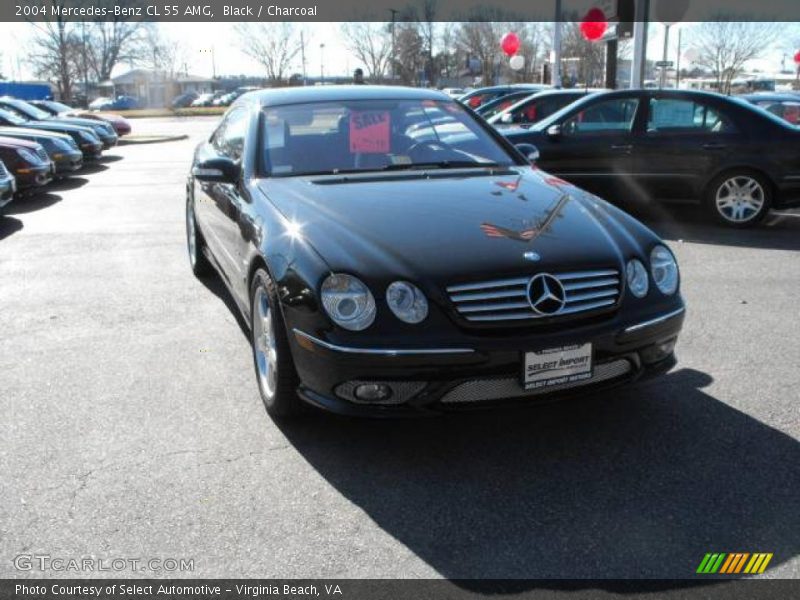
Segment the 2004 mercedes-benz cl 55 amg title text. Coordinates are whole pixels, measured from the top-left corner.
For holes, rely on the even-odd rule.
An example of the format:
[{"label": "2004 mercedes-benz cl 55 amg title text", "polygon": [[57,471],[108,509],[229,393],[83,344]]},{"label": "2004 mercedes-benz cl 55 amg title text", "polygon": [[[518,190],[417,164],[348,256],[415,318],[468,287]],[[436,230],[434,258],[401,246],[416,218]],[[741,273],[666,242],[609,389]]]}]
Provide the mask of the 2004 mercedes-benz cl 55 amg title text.
[{"label": "2004 mercedes-benz cl 55 amg title text", "polygon": [[530,165],[534,147],[515,147],[452,99],[433,91],[363,86],[258,91],[241,96],[209,139],[197,148],[187,186],[186,219],[190,263],[195,274],[204,275],[212,266],[220,273],[250,327],[258,387],[268,411],[275,416],[296,413],[305,402],[340,413],[387,416],[516,402],[609,386],[663,372],[674,364],[673,349],[685,315],[674,255],[656,235],[621,210]]}]

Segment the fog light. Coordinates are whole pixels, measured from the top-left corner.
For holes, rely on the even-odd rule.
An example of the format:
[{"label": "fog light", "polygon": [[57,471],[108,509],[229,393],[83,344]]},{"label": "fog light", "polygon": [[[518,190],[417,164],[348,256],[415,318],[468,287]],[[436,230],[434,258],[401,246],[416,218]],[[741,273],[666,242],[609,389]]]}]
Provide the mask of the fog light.
[{"label": "fog light", "polygon": [[642,350],[641,355],[643,362],[649,364],[658,362],[668,357],[674,350],[676,343],[676,337],[668,340],[657,343]]},{"label": "fog light", "polygon": [[354,394],[357,399],[366,402],[383,402],[392,397],[392,389],[387,385],[379,383],[370,383],[368,384],[362,384],[357,386],[354,391]]}]

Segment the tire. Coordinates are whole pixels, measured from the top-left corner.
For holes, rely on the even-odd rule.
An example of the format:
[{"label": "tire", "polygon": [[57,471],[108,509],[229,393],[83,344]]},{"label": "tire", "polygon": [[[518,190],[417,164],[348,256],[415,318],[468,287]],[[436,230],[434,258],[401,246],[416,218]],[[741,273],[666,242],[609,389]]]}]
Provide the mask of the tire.
[{"label": "tire", "polygon": [[191,193],[187,193],[186,208],[186,226],[187,248],[191,270],[196,277],[201,278],[205,277],[211,273],[212,267],[205,255],[203,251],[205,244],[203,237],[197,226],[194,211],[194,200]]},{"label": "tire", "polygon": [[251,307],[250,323],[254,365],[259,391],[267,412],[271,417],[294,417],[304,412],[304,406],[297,395],[298,379],[291,355],[286,330],[278,304],[278,299],[274,283],[264,269],[258,269],[253,278],[250,291]]},{"label": "tire", "polygon": [[766,216],[772,206],[773,192],[771,183],[762,175],[754,171],[743,169],[738,169],[723,173],[715,178],[708,187],[705,200],[706,208],[717,222],[729,227],[742,228],[755,226]]}]

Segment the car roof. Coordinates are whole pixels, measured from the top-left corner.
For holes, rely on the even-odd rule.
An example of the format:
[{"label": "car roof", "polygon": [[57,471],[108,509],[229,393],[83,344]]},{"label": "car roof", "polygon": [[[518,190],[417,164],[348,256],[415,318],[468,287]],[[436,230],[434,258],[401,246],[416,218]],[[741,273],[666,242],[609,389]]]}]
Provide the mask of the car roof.
[{"label": "car roof", "polygon": [[442,92],[433,90],[396,86],[350,85],[291,87],[259,90],[246,93],[236,100],[236,105],[254,103],[263,106],[271,106],[317,102],[349,101],[354,100],[427,100],[425,99],[453,102],[451,98]]}]

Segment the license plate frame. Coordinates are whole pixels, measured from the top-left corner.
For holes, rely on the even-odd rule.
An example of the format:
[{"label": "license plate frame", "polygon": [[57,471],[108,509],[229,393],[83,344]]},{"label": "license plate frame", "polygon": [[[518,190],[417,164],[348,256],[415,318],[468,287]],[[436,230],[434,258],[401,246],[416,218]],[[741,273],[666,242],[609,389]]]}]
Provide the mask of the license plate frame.
[{"label": "license plate frame", "polygon": [[592,344],[588,342],[566,346],[524,352],[522,358],[521,386],[527,391],[542,390],[561,385],[590,380],[593,376],[594,365]]}]

